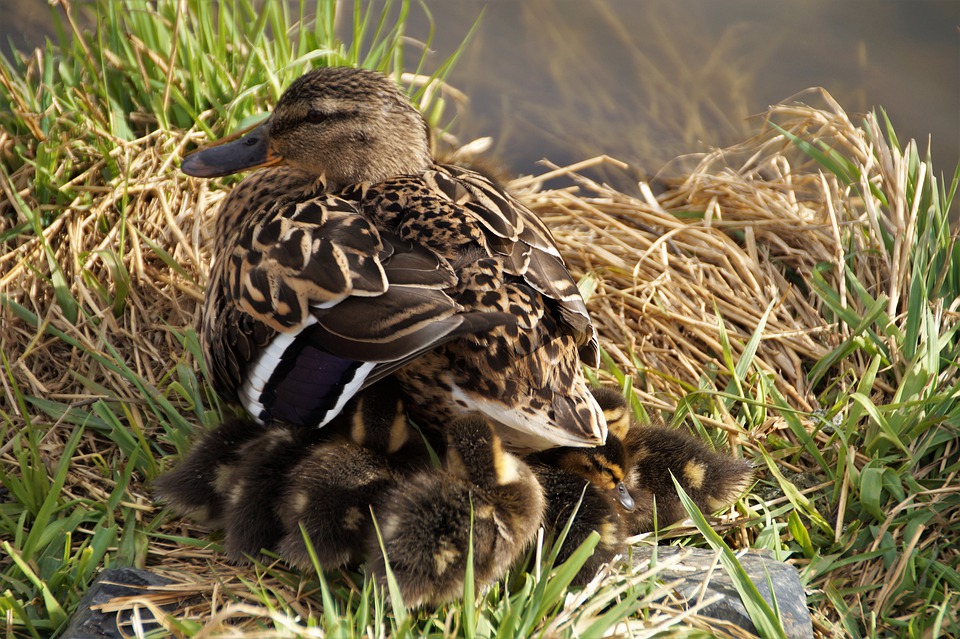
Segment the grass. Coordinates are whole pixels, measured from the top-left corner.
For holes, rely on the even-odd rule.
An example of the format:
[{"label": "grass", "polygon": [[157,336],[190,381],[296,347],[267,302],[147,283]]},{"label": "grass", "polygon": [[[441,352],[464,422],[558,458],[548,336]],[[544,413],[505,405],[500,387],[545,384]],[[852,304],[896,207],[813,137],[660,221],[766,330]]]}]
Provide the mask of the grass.
[{"label": "grass", "polygon": [[[607,632],[691,636],[723,632],[671,599],[650,565],[614,571],[578,592],[568,585],[591,547],[557,567],[549,544],[539,544],[505,581],[438,610],[409,613],[358,573],[301,575],[278,563],[238,567],[220,561],[216,535],[170,516],[152,503],[148,483],[187,449],[195,429],[217,423],[220,409],[201,364],[194,322],[210,258],[210,214],[232,181],[196,182],[177,173],[176,158],[193,146],[242,126],[271,104],[289,81],[313,64],[361,64],[387,71],[409,86],[434,124],[442,127],[455,94],[421,74],[426,67],[448,68],[417,55],[412,75],[402,27],[408,4],[394,3],[383,16],[356,10],[347,44],[337,40],[333,1],[318,4],[320,18],[299,28],[306,6],[290,13],[281,2],[258,12],[251,0],[226,0],[214,14],[198,1],[99,0],[92,16],[65,2],[58,41],[20,60],[0,60],[0,314],[0,479],[7,494],[0,500],[0,604],[8,637],[55,636],[102,566],[149,566],[176,580],[139,603],[116,601],[109,609],[174,604],[165,634],[257,636],[599,636]],[[958,632],[960,489],[960,377],[957,373],[960,261],[951,218],[960,171],[941,177],[912,141],[902,144],[881,112],[856,123],[828,95],[810,93],[809,103],[774,106],[754,139],[705,157],[693,171],[663,171],[658,197],[645,182],[639,198],[625,195],[560,166],[511,185],[553,228],[565,257],[589,298],[606,357],[600,378],[632,389],[638,410],[665,412],[715,443],[751,458],[762,470],[758,487],[713,525],[705,540],[689,525],[659,531],[659,541],[765,548],[800,568],[818,636],[931,636]],[[758,625],[768,637],[779,631],[754,597]],[[557,174],[571,177],[577,188],[550,190],[541,186]]]}]

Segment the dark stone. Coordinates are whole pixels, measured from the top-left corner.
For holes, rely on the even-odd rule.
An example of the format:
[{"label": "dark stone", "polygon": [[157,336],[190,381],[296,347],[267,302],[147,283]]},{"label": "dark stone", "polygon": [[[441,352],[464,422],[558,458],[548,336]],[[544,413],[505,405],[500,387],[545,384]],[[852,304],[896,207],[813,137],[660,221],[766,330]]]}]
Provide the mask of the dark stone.
[{"label": "dark stone", "polygon": [[[682,579],[682,583],[675,588],[676,592],[692,605],[702,598],[706,600],[720,593],[722,599],[702,609],[699,615],[729,622],[756,635],[757,631],[732,581],[720,564],[715,551],[701,549],[661,546],[655,548],[633,547],[634,564],[646,568],[655,549],[658,563],[684,555],[683,560],[658,573],[659,580],[666,582]],[[812,622],[806,603],[806,595],[796,568],[773,558],[768,551],[748,550],[737,557],[745,571],[768,604],[779,612],[780,623],[789,639],[810,639],[814,636]],[[776,595],[776,609],[768,583],[768,579]],[[709,582],[704,588],[704,583],[710,570]]]},{"label": "dark stone", "polygon": [[[67,627],[60,639],[124,639],[132,634],[129,630],[132,613],[128,611],[105,613],[91,608],[106,603],[117,597],[125,597],[143,594],[148,587],[169,584],[171,581],[150,571],[127,567],[106,569],[96,578],[73,614]],[[140,619],[145,632],[154,631],[161,627],[147,608],[140,608]],[[127,633],[121,631],[122,626],[126,627]]]}]

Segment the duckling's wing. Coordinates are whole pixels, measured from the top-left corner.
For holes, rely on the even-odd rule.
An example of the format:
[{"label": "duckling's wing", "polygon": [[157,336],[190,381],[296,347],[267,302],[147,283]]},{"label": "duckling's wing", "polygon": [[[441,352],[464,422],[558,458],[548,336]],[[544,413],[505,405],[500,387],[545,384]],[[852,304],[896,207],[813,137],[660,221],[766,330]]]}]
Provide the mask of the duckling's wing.
[{"label": "duckling's wing", "polygon": [[278,205],[240,231],[235,250],[216,264],[204,314],[204,339],[207,358],[220,391],[229,397],[237,396],[257,421],[279,420],[302,425],[323,425],[336,415],[355,392],[430,348],[465,333],[485,329],[511,321],[505,314],[467,313],[444,291],[458,280],[446,260],[425,248],[378,229],[358,212],[354,204],[334,196],[323,195]]}]

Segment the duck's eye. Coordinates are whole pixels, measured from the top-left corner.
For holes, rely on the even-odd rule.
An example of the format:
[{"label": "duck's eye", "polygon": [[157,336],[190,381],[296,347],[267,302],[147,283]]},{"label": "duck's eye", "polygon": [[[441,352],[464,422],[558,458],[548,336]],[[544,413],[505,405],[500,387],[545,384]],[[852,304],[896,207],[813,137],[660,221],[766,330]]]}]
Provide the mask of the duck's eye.
[{"label": "duck's eye", "polygon": [[307,114],[307,121],[313,124],[318,124],[323,122],[327,120],[328,118],[327,114],[317,109],[310,109]]}]

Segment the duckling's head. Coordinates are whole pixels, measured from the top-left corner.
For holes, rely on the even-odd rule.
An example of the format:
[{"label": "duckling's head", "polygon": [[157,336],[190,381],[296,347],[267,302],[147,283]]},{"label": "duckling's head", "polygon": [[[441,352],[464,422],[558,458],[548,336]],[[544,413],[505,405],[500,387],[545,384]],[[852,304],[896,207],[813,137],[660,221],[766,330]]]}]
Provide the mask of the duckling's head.
[{"label": "duckling's head", "polygon": [[543,453],[552,465],[572,473],[588,481],[598,488],[609,492],[627,512],[633,512],[636,507],[635,501],[624,483],[626,472],[626,451],[624,445],[616,436],[608,435],[607,442],[602,446],[591,448],[559,448]]},{"label": "duckling's head", "polygon": [[202,150],[185,158],[181,168],[187,174],[202,177],[215,177],[257,167],[284,164],[314,176],[325,176],[329,190],[361,182],[378,182],[391,177],[422,172],[432,163],[429,140],[429,129],[421,115],[391,79],[375,71],[342,67],[316,69],[300,77],[289,86],[266,121],[239,139]]},{"label": "duckling's head", "polygon": [[408,422],[402,400],[397,393],[384,391],[376,386],[357,397],[349,415],[349,429],[350,439],[360,445],[388,455],[395,454],[410,443],[411,439],[418,436]]}]

